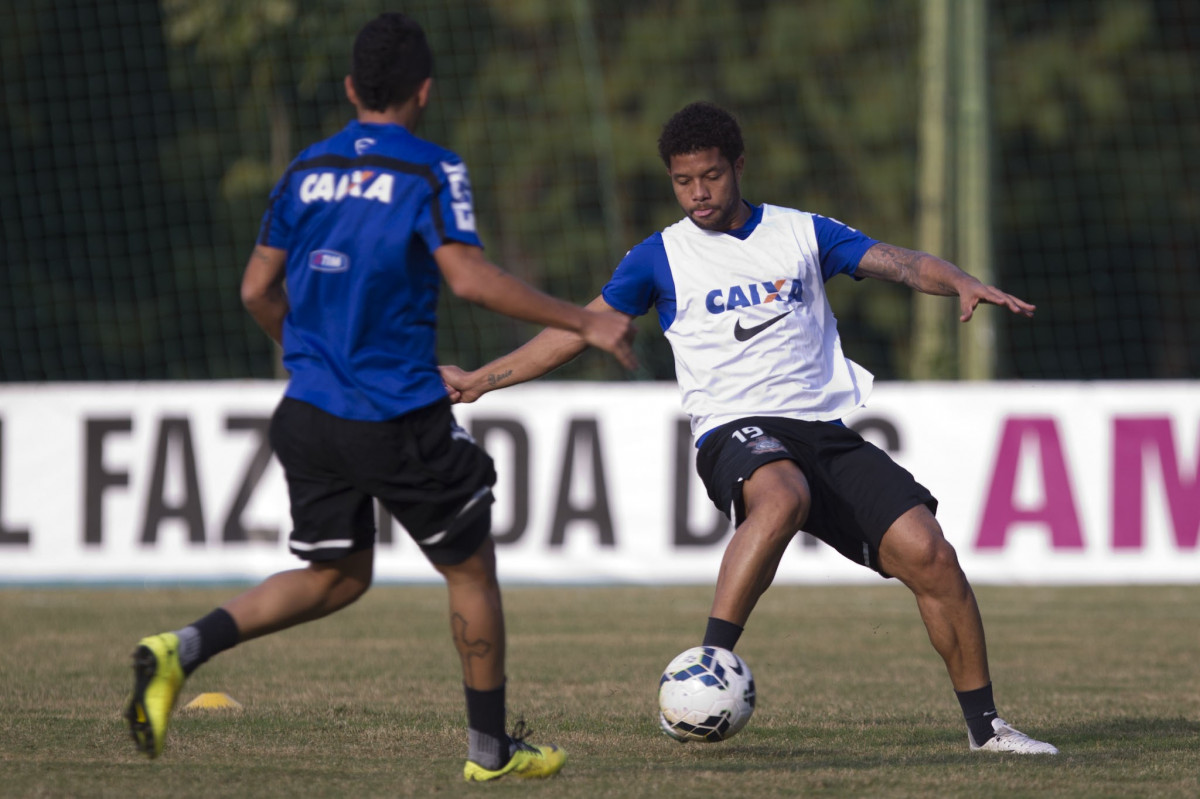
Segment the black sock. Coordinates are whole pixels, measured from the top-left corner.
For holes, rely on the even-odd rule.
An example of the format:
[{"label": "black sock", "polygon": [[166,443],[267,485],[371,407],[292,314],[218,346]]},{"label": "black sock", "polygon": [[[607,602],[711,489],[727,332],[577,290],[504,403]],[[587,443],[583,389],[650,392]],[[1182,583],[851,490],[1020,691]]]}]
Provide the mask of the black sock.
[{"label": "black sock", "polygon": [[464,685],[467,706],[469,733],[469,749],[468,758],[486,769],[495,770],[505,766],[511,755],[505,730],[506,711],[505,684],[491,691],[479,691]]},{"label": "black sock", "polygon": [[235,646],[240,640],[240,633],[232,616],[224,608],[218,608],[176,633],[180,640],[180,658],[185,676],[189,676],[194,670],[213,656]]},{"label": "black sock", "polygon": [[734,623],[713,617],[709,617],[703,645],[721,648],[732,651],[744,629],[744,628]]},{"label": "black sock", "polygon": [[981,745],[993,737],[992,720],[998,717],[993,697],[992,686],[990,682],[986,686],[974,690],[955,693],[958,699],[973,742],[977,745]]}]

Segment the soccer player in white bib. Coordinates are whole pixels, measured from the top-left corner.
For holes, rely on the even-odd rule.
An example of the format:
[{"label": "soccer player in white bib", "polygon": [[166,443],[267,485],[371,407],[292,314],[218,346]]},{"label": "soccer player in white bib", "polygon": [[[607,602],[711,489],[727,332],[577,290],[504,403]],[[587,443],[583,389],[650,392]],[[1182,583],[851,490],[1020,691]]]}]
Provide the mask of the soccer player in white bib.
[{"label": "soccer player in white bib", "polygon": [[[958,298],[962,323],[970,320],[980,302],[1032,317],[1035,306],[980,281],[936,256],[879,242],[833,219],[784,207],[751,204],[741,197],[740,180],[745,164],[741,132],[734,116],[713,104],[693,103],[672,116],[662,131],[658,149],[685,217],[630,249],[590,308],[640,316],[653,308],[672,347],[682,400],[698,446],[697,467],[712,501],[737,524],[723,557],[704,643],[733,650],[759,597],[770,585],[785,548],[801,529],[812,534],[856,562],[911,588],[932,643],[944,661],[964,715],[971,750],[1056,755],[1057,748],[1013,729],[998,716],[993,697],[982,622],[972,589],[936,519],[937,499],[888,456],[842,424],[841,418],[864,405],[872,389],[872,374],[845,356],[823,284],[838,274],[901,283],[924,293]],[[537,378],[577,356],[587,346],[577,335],[548,328],[521,348],[473,372],[443,365],[442,374],[454,401],[472,402],[488,391]]]}]

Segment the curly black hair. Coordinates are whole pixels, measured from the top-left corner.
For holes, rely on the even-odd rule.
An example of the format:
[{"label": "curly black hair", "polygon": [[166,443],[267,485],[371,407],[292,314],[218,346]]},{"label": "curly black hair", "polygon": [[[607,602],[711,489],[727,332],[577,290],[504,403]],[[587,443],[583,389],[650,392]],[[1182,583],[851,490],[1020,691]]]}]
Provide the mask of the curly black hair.
[{"label": "curly black hair", "polygon": [[695,102],[686,106],[671,117],[664,126],[658,142],[659,155],[666,166],[670,168],[670,158],[675,155],[687,154],[714,147],[732,164],[743,154],[744,146],[742,135],[737,121],[731,113],[710,102]]},{"label": "curly black hair", "polygon": [[402,104],[414,95],[426,79],[432,75],[433,60],[432,53],[423,30],[417,22],[402,13],[392,12],[382,14],[369,22],[359,31],[353,46],[351,78],[360,101],[367,110],[383,111]]}]

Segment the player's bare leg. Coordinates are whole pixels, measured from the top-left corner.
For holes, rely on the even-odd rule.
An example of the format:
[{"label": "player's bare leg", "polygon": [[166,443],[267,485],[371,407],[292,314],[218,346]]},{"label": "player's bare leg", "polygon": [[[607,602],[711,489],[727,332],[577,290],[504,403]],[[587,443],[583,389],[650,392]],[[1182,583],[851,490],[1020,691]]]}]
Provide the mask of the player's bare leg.
[{"label": "player's bare leg", "polygon": [[944,661],[955,691],[968,691],[986,686],[990,680],[983,625],[973,591],[959,565],[955,551],[943,535],[940,526],[928,508],[922,504],[905,512],[885,533],[880,546],[880,564],[884,571],[900,580],[912,590],[932,644]]},{"label": "player's bare leg", "polygon": [[807,480],[794,461],[781,460],[769,463],[757,469],[743,485],[743,494],[746,516],[735,532],[722,558],[711,616],[743,627],[757,602],[771,584],[786,548],[804,523],[811,505],[811,496]]},{"label": "player's bare leg", "polygon": [[1036,740],[1013,728],[998,716],[992,692],[983,626],[975,596],[958,563],[954,548],[945,540],[940,526],[929,509],[922,505],[906,511],[886,532],[880,546],[880,564],[883,570],[904,582],[913,592],[932,644],[944,660],[968,727],[970,749],[990,752],[1024,754],[1057,754],[1057,748],[1045,742]]},{"label": "player's bare leg", "polygon": [[488,537],[476,553],[461,563],[451,566],[440,565],[436,567],[446,580],[448,590],[453,640],[462,661],[464,683],[470,688],[482,691],[493,690],[503,685],[505,673],[505,628],[500,587],[497,579],[494,542]]},{"label": "player's bare leg", "polygon": [[373,549],[357,551],[335,561],[312,563],[305,568],[279,572],[226,603],[223,607],[235,620],[242,642],[325,616],[349,605],[362,596],[370,588],[373,572]]},{"label": "player's bare leg", "polygon": [[536,745],[525,742],[523,730],[508,737],[504,732],[505,660],[505,628],[500,589],[496,573],[495,545],[488,536],[477,551],[463,562],[453,565],[434,564],[445,579],[448,589],[453,640],[461,659],[467,698],[469,746],[468,759],[464,766],[464,778],[468,781],[491,781],[509,775],[525,778],[551,777],[563,767],[567,754],[554,744]]},{"label": "player's bare leg", "polygon": [[242,642],[332,613],[358,599],[370,587],[373,565],[373,550],[364,550],[334,561],[310,564],[307,568],[286,571],[276,574],[185,628],[146,637],[139,642],[133,653],[134,685],[124,710],[131,734],[139,750],[151,757],[162,754],[171,717],[180,691],[188,675],[209,658]]}]

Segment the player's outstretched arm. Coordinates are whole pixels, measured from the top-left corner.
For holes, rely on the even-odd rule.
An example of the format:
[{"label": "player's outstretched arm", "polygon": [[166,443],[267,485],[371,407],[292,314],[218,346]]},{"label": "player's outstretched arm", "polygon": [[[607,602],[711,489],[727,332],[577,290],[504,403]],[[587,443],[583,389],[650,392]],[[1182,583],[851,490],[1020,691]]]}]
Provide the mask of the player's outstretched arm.
[{"label": "player's outstretched arm", "polygon": [[959,298],[962,322],[969,321],[980,302],[1004,306],[1013,312],[1029,317],[1033,316],[1036,307],[993,286],[985,284],[953,264],[930,254],[881,242],[872,246],[863,256],[855,275],[900,283],[927,294],[943,296],[955,296]]},{"label": "player's outstretched arm", "polygon": [[[538,378],[565,364],[583,352],[587,345],[580,335],[556,328],[547,328],[524,345],[476,370],[468,372],[452,365],[439,367],[452,402],[473,402],[485,393]],[[615,314],[631,321],[629,316],[613,310],[600,296],[586,306],[591,312]]]},{"label": "player's outstretched arm", "polygon": [[588,310],[546,294],[530,286],[494,264],[485,257],[481,248],[461,243],[448,243],[438,248],[433,254],[452,292],[458,297],[505,315],[577,334],[584,343],[612,353],[626,369],[637,368],[632,346],[635,329],[629,316],[608,310]]}]

